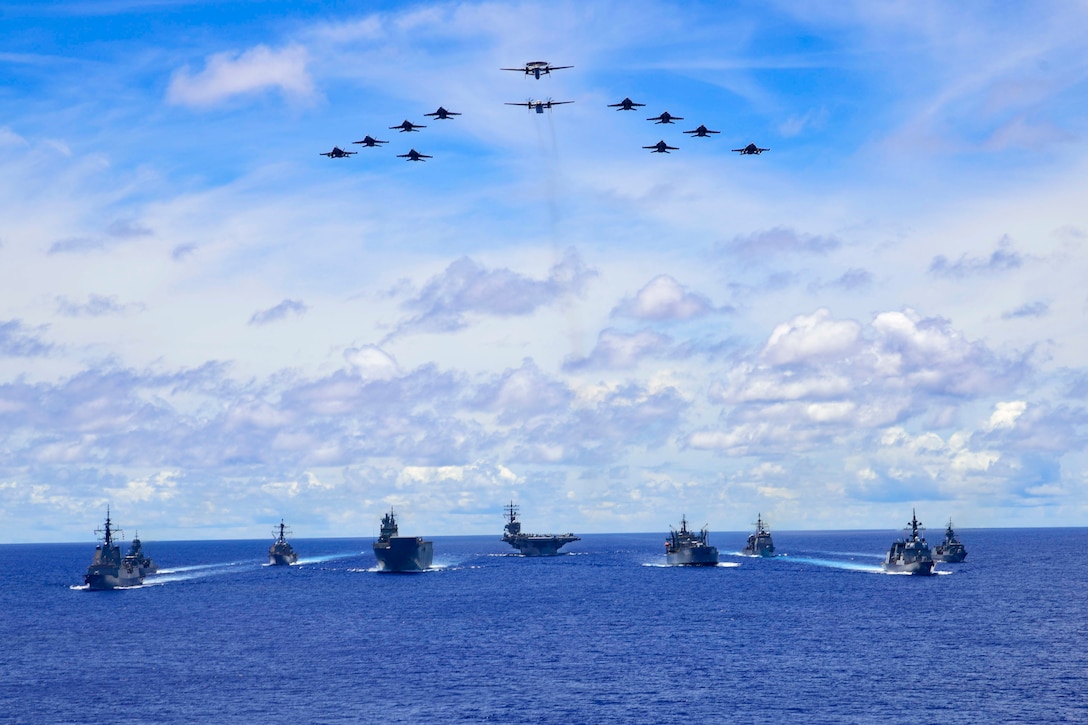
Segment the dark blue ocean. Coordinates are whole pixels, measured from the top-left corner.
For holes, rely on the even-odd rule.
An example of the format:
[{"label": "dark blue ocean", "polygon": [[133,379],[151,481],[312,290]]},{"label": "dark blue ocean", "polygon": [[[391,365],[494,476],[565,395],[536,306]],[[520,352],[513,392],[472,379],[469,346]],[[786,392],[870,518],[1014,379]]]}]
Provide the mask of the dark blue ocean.
[{"label": "dark blue ocean", "polygon": [[664,567],[663,534],[587,535],[557,558],[518,557],[496,537],[435,537],[435,571],[419,574],[377,574],[369,539],[292,540],[303,561],[290,569],[264,566],[269,541],[143,542],[162,570],[139,588],[108,593],[78,589],[95,544],[0,545],[0,723],[720,723],[1088,723],[1088,529],[966,530],[958,531],[970,554],[964,564],[939,564],[937,577],[880,574],[879,561],[896,532],[774,532],[780,558],[761,560],[738,556],[745,533],[711,533],[724,564],[715,568]]}]

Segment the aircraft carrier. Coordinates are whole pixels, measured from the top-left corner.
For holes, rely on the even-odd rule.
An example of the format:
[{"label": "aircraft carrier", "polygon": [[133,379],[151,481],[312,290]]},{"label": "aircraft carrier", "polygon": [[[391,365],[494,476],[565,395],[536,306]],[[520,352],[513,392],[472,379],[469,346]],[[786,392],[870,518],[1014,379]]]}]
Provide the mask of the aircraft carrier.
[{"label": "aircraft carrier", "polygon": [[512,501],[505,509],[507,520],[502,540],[519,550],[523,556],[554,556],[558,554],[560,548],[569,543],[581,540],[572,533],[560,534],[532,534],[522,533],[521,524],[518,520],[518,508]]}]

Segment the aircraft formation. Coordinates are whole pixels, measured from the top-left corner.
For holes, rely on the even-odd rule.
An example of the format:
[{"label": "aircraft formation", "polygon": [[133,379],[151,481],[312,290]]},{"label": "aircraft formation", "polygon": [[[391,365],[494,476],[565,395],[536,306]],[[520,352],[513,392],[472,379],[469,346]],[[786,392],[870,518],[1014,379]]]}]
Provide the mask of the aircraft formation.
[{"label": "aircraft formation", "polygon": [[[557,70],[573,68],[573,66],[554,66],[546,61],[529,61],[520,67],[499,69],[505,71],[520,72],[537,80]],[[504,105],[525,107],[530,113],[542,114],[557,106],[573,103],[573,101],[557,101],[550,98],[544,99],[529,98],[524,102],[508,102]],[[672,115],[666,110],[656,116],[645,118],[657,125],[675,125],[675,121],[684,121],[683,117]],[[428,127],[406,119],[399,124],[387,128],[402,133],[415,133]],[[439,106],[435,112],[422,114],[426,118],[432,118],[436,120],[451,120],[463,114]],[[682,132],[691,138],[709,138],[722,132],[700,125],[694,129]],[[625,97],[621,102],[606,105],[619,111],[633,111],[646,105]],[[641,147],[653,153],[667,154],[680,148],[672,146],[662,139],[656,143]],[[434,157],[411,148],[408,152],[395,156],[412,162],[421,162]],[[731,151],[744,155],[759,155],[771,149],[757,146],[754,142]],[[359,153],[334,146],[332,150],[319,154],[334,159],[348,158]],[[362,140],[351,142],[367,148],[378,148],[390,142],[367,135]]]}]

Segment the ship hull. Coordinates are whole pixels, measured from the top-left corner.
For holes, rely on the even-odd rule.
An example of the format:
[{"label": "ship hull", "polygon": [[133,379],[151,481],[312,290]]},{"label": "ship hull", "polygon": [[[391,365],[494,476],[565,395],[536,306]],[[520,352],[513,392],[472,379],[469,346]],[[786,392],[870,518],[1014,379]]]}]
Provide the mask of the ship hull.
[{"label": "ship hull", "polygon": [[673,552],[667,552],[666,557],[668,565],[682,566],[714,566],[718,564],[719,560],[719,555],[716,547],[708,546],[696,548],[684,549]]},{"label": "ship hull", "polygon": [[933,572],[934,560],[927,560],[925,561],[919,561],[899,563],[893,562],[883,562],[882,566],[885,572],[894,573],[904,573],[914,575],[931,575]]},{"label": "ship hull", "polygon": [[388,542],[378,542],[374,544],[374,551],[379,570],[385,572],[415,572],[424,571],[431,567],[433,558],[433,542],[425,541],[416,537],[391,537]]},{"label": "ship hull", "polygon": [[959,563],[964,561],[966,557],[966,550],[954,550],[945,552],[938,549],[934,551],[933,558],[936,562]]},{"label": "ship hull", "polygon": [[580,540],[576,537],[555,536],[551,537],[508,537],[503,539],[524,556],[555,556],[559,554],[559,549],[569,543]]},{"label": "ship hull", "polygon": [[85,584],[92,590],[108,590],[138,586],[143,583],[144,577],[137,571],[130,572],[126,570],[113,567],[97,567],[89,570],[85,576]]},{"label": "ship hull", "polygon": [[270,554],[269,559],[269,564],[275,566],[288,566],[295,563],[297,560],[297,555]]}]

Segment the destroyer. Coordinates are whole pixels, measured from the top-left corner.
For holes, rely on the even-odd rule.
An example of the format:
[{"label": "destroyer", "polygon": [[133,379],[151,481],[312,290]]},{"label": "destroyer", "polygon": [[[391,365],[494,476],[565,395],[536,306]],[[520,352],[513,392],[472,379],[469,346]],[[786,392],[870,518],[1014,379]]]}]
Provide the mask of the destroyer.
[{"label": "destroyer", "polygon": [[297,562],[298,558],[297,554],[289,542],[285,539],[285,534],[289,532],[282,518],[281,523],[278,527],[278,537],[277,530],[273,529],[273,535],[277,537],[273,544],[269,549],[269,564],[272,565],[284,566],[293,564]]},{"label": "destroyer", "polygon": [[517,520],[518,508],[512,501],[505,509],[508,518],[502,540],[519,550],[524,556],[554,556],[558,554],[560,548],[569,543],[581,540],[571,533],[561,534],[527,534],[521,532],[521,523]]},{"label": "destroyer", "polygon": [[407,572],[424,571],[431,566],[433,555],[433,542],[424,540],[420,537],[406,537],[398,536],[398,530],[393,509],[387,514],[383,515],[380,536],[373,546],[379,570],[386,572]]},{"label": "destroyer", "polygon": [[950,519],[945,533],[945,537],[943,542],[935,547],[933,551],[933,559],[937,562],[943,562],[958,563],[964,561],[967,554],[965,547],[956,536]]},{"label": "destroyer", "polygon": [[142,548],[138,538],[134,540],[129,554],[122,558],[119,547],[114,541],[114,536],[121,536],[122,532],[118,529],[113,528],[108,509],[104,529],[95,529],[95,534],[102,536],[102,543],[96,546],[94,558],[85,575],[85,584],[92,590],[107,590],[142,585],[146,573],[151,573],[156,569],[151,561],[142,555]]},{"label": "destroyer", "polygon": [[718,549],[707,542],[708,530],[705,526],[697,533],[692,532],[687,529],[686,517],[682,517],[680,531],[670,530],[669,538],[665,541],[667,564],[672,565],[703,566],[716,566],[719,559]]},{"label": "destroyer", "polygon": [[768,557],[774,557],[775,549],[771,535],[761,518],[761,514],[757,514],[756,533],[748,536],[746,545],[743,550],[743,554],[751,556]]},{"label": "destroyer", "polygon": [[131,543],[130,548],[122,561],[122,566],[126,568],[133,568],[139,571],[141,578],[147,575],[157,573],[158,569],[151,558],[144,555],[142,551],[142,543],[137,532]]},{"label": "destroyer", "polygon": [[910,537],[897,540],[891,546],[882,565],[886,572],[906,573],[917,575],[927,575],[932,574],[934,563],[929,546],[924,538],[919,537],[919,531],[924,529],[912,510],[912,520],[909,525],[911,532]]}]

